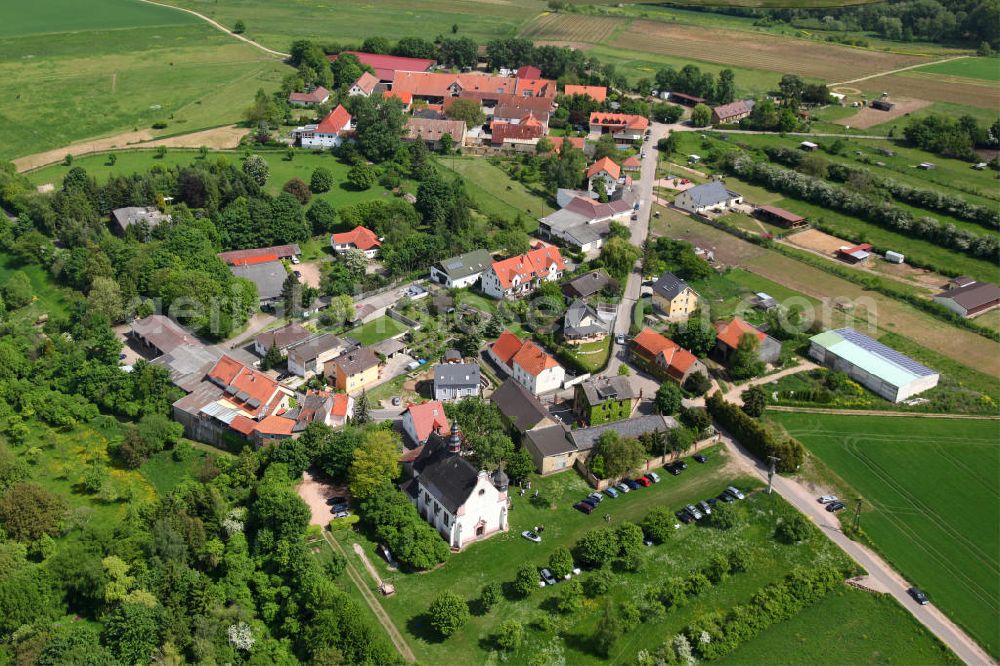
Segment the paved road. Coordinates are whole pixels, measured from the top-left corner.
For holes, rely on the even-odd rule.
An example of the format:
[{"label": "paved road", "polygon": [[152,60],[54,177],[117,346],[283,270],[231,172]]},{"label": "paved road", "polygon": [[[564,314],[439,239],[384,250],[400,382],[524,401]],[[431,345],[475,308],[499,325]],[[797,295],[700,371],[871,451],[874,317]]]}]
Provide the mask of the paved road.
[{"label": "paved road", "polygon": [[[671,126],[659,123],[651,123],[651,138],[642,145],[647,155],[642,160],[640,181],[633,185],[637,200],[642,201],[637,220],[631,223],[631,243],[641,248],[646,240],[648,233],[657,163],[659,152],[655,147],[658,140],[669,134]],[[628,335],[632,316],[632,309],[641,292],[641,258],[628,277],[616,317],[614,331],[615,335]],[[616,376],[624,356],[624,349],[615,342],[613,355],[604,374],[608,376]]]},{"label": "paved road", "polygon": [[[905,592],[911,586],[879,556],[863,545],[848,538],[841,530],[839,521],[835,515],[828,512],[817,501],[813,493],[796,479],[775,475],[773,489],[797,509],[811,519],[827,537],[859,564],[911,614],[967,664],[995,664],[989,655],[939,610],[932,605],[920,606]],[[735,460],[743,467],[762,480],[767,481],[766,467],[723,432],[722,439]]]},{"label": "paved road", "polygon": [[283,58],[289,58],[290,54],[277,51],[268,48],[257,42],[242,35],[233,33],[230,28],[226,27],[205,15],[192,10],[152,0],[140,0],[148,4],[166,7],[191,14],[205,21],[217,29],[226,33],[235,38],[253,46],[271,55]]}]

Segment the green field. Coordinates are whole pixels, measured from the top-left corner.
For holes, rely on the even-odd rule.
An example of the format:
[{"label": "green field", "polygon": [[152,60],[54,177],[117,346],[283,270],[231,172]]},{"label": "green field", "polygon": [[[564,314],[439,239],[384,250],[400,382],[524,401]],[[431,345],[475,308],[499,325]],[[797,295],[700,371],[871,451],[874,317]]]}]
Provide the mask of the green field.
[{"label": "green field", "polygon": [[80,11],[81,3],[76,0],[35,0],[29,4],[13,2],[5,3],[0,7],[0,38],[33,34],[46,34],[141,27],[145,28],[196,24],[200,20],[189,14],[168,8],[142,3],[137,0],[86,0],[86,11]]},{"label": "green field", "polygon": [[1000,59],[993,57],[970,57],[919,68],[919,71],[946,75],[980,79],[991,81],[1000,81]]},{"label": "green field", "polygon": [[520,214],[526,217],[532,227],[536,225],[536,220],[554,212],[554,208],[542,197],[528,190],[525,185],[512,179],[501,169],[489,163],[485,158],[469,157],[442,157],[437,159],[439,165],[463,176],[467,183],[467,190],[479,210],[485,214],[492,214],[507,218],[515,217]]},{"label": "green field", "polygon": [[40,315],[61,316],[66,314],[66,291],[55,285],[47,271],[36,264],[21,265],[10,255],[0,252],[0,285],[4,284],[14,272],[21,271],[28,277],[31,284],[34,299],[31,304],[17,311],[16,316],[33,321]]},{"label": "green field", "polygon": [[1000,648],[1000,634],[996,620],[1000,606],[998,553],[1000,549],[1000,451],[1000,421],[773,413],[772,418],[784,427],[852,488],[837,489],[846,497],[857,491],[869,509],[862,517],[862,528],[873,545],[908,579],[925,590],[930,599],[995,656]]},{"label": "green field", "polygon": [[727,665],[798,664],[813,666],[837,666],[843,664],[961,664],[959,660],[891,597],[873,594],[846,587],[831,593],[820,602],[809,607],[790,620],[768,629],[732,654],[715,663]]},{"label": "green field", "polygon": [[354,339],[363,345],[371,345],[410,330],[407,326],[398,321],[387,316],[382,316],[367,323],[346,332],[345,335]]}]

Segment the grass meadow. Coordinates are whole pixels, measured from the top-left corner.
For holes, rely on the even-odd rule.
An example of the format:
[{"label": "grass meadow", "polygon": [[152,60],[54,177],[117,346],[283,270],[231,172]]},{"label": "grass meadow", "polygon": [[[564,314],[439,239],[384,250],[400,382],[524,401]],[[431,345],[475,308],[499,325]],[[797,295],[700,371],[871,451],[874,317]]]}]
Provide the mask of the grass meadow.
[{"label": "grass meadow", "polygon": [[1000,82],[1000,58],[994,57],[970,57],[919,68],[919,71],[950,76],[980,79],[995,82]]},{"label": "grass meadow", "polygon": [[411,330],[406,325],[398,321],[387,316],[383,316],[369,322],[344,333],[344,335],[356,340],[363,345],[371,345],[382,341],[404,332]]},{"label": "grass meadow", "polygon": [[838,489],[847,497],[856,492],[868,507],[862,518],[862,528],[867,538],[903,576],[922,588],[936,605],[961,625],[994,656],[999,652],[1000,638],[996,621],[1000,607],[998,553],[1000,549],[1000,452],[1000,424],[996,421],[774,413],[769,416],[787,429],[851,488]]},{"label": "grass meadow", "polygon": [[522,183],[513,180],[501,169],[491,164],[485,158],[469,157],[438,157],[437,162],[441,167],[459,174],[465,178],[468,186],[468,192],[479,210],[485,214],[492,214],[505,218],[511,218],[520,215],[525,216],[531,226],[536,226],[536,220],[554,212],[554,208],[543,198],[530,190]]}]

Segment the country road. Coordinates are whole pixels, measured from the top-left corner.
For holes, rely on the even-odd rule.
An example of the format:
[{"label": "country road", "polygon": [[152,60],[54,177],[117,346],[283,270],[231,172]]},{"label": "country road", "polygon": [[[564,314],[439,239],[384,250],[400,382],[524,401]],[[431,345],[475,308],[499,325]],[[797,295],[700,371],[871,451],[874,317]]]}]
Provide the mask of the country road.
[{"label": "country road", "polygon": [[955,60],[970,57],[966,55],[960,55],[930,62],[920,63],[891,70],[868,75],[850,80],[833,83],[829,83],[828,87],[832,89],[837,86],[845,85],[859,82],[890,75],[910,70],[948,62]]},{"label": "country road", "polygon": [[[996,663],[978,644],[933,605],[921,606],[912,599],[906,591],[912,586],[900,576],[885,560],[865,546],[848,538],[843,532],[835,514],[825,511],[824,506],[818,503],[812,492],[796,479],[775,474],[773,485],[774,490],[799,511],[812,520],[824,535],[866,570],[869,576],[873,578],[925,627],[936,636],[967,664],[975,665]],[[767,468],[727,434],[720,431],[726,448],[740,466],[755,476],[766,482],[767,478]]]},{"label": "country road", "polygon": [[235,38],[271,55],[282,58],[289,58],[290,54],[285,53],[268,48],[257,42],[242,35],[234,33],[228,28],[201,13],[188,9],[165,3],[157,2],[154,0],[139,0],[145,3],[169,8],[188,13],[197,17],[208,23],[219,30],[224,32]]}]

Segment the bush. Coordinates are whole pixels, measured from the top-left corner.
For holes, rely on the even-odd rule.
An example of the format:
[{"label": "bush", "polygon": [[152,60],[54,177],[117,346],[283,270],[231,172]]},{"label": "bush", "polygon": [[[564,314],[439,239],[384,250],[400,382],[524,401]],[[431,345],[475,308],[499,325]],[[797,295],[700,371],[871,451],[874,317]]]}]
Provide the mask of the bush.
[{"label": "bush", "polygon": [[442,636],[446,638],[453,634],[469,620],[469,611],[466,602],[453,592],[445,591],[438,595],[431,604],[428,610],[431,626]]},{"label": "bush", "polygon": [[740,546],[729,553],[730,571],[734,573],[740,573],[748,571],[754,558],[748,548]]},{"label": "bush", "polygon": [[310,189],[303,180],[297,177],[294,177],[284,184],[282,190],[290,194],[298,200],[300,204],[305,205],[310,199],[312,195]]},{"label": "bush", "polygon": [[639,609],[632,601],[626,600],[619,606],[619,618],[621,622],[623,631],[626,632],[635,628],[641,622],[642,615]]},{"label": "bush", "polygon": [[494,638],[494,642],[498,649],[506,651],[514,650],[520,646],[523,640],[524,634],[524,630],[522,624],[514,620],[508,620],[501,623],[497,628]]},{"label": "bush", "polygon": [[333,187],[334,179],[332,172],[328,169],[324,167],[319,167],[313,171],[310,181],[310,188],[312,192],[317,194],[329,191]]},{"label": "bush", "polygon": [[794,514],[781,522],[777,527],[775,531],[775,538],[785,543],[792,544],[802,542],[808,540],[812,534],[812,528],[808,521],[800,515]]},{"label": "bush", "polygon": [[590,598],[596,598],[604,595],[608,593],[614,583],[614,576],[608,569],[599,569],[589,574],[584,581],[584,588],[586,596]]},{"label": "bush", "polygon": [[720,553],[715,553],[710,559],[703,572],[707,579],[713,584],[717,584],[727,577],[731,568],[730,560],[727,556]]},{"label": "bush", "polygon": [[554,576],[558,579],[562,579],[573,571],[573,561],[572,556],[568,548],[561,546],[555,549],[551,554],[548,561],[548,567]]},{"label": "bush", "polygon": [[676,520],[675,516],[666,507],[657,507],[648,512],[640,524],[642,530],[646,537],[655,543],[660,544],[664,543],[673,531]]},{"label": "bush", "polygon": [[374,168],[364,162],[351,168],[348,173],[347,180],[356,190],[368,190],[377,182],[377,173]]},{"label": "bush", "polygon": [[557,610],[561,613],[566,614],[571,614],[581,609],[583,604],[583,591],[581,583],[577,580],[571,580],[564,583],[561,587],[559,595],[556,601]]},{"label": "bush", "polygon": [[516,593],[523,597],[529,596],[539,585],[539,576],[537,568],[533,564],[526,563],[521,565],[517,571],[513,584],[513,588]]},{"label": "bush", "polygon": [[735,503],[720,503],[714,507],[712,512],[709,516],[709,523],[712,527],[723,530],[730,530],[742,524],[743,520],[743,510],[741,506]]},{"label": "bush", "polygon": [[574,548],[576,555],[576,560],[584,566],[592,568],[598,568],[607,564],[618,555],[620,549],[617,537],[616,531],[610,528],[596,528],[587,532],[579,539]]},{"label": "bush", "polygon": [[686,590],[686,594],[690,597],[698,596],[706,590],[710,588],[712,584],[708,577],[702,573],[695,573],[688,578],[685,586]]},{"label": "bush", "polygon": [[804,456],[804,450],[800,442],[788,436],[780,439],[771,431],[758,421],[750,417],[734,404],[728,402],[717,392],[706,398],[706,409],[736,439],[761,460],[767,460],[768,456],[775,456],[779,458],[778,471],[785,472],[795,471],[802,463]]},{"label": "bush", "polygon": [[702,395],[708,391],[711,387],[711,381],[703,372],[695,372],[688,376],[683,385],[684,389],[698,396]]},{"label": "bush", "polygon": [[480,596],[480,601],[484,609],[488,611],[502,598],[502,586],[496,582],[491,582],[483,586]]},{"label": "bush", "polygon": [[360,520],[360,516],[353,514],[344,518],[335,519],[330,521],[329,526],[330,531],[336,531],[351,530]]}]

